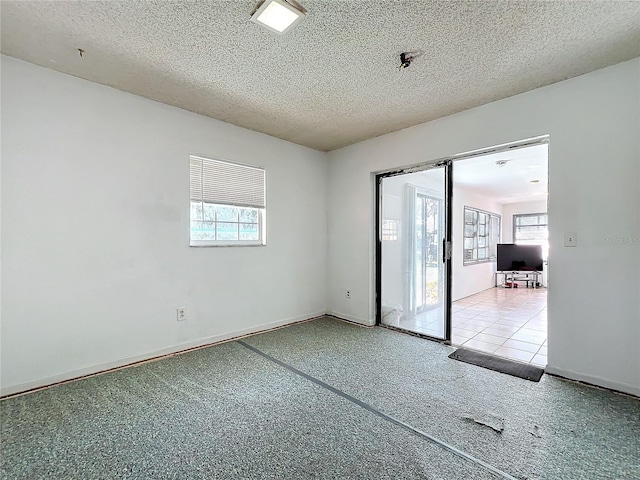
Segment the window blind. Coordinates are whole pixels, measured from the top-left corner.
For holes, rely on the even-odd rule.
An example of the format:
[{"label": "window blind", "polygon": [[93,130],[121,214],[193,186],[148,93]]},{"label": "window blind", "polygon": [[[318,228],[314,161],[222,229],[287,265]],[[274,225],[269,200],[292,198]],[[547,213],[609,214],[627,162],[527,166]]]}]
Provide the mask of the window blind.
[{"label": "window blind", "polygon": [[208,159],[192,156],[190,160],[190,196],[192,201],[201,201],[209,203],[256,208],[265,208],[265,170],[261,168],[233,163],[219,160]]}]

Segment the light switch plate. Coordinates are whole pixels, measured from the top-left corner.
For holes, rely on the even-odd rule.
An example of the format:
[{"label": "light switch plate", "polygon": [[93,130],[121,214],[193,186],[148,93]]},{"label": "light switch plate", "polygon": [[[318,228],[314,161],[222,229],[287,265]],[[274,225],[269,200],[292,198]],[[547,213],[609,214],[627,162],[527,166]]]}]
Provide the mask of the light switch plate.
[{"label": "light switch plate", "polygon": [[565,247],[576,247],[577,245],[577,233],[575,232],[566,232],[564,236],[564,243]]}]

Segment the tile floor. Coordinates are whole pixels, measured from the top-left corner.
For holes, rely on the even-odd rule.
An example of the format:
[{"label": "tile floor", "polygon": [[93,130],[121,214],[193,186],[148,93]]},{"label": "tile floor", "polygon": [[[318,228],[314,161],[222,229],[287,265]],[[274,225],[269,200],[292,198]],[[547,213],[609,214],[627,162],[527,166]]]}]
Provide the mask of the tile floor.
[{"label": "tile floor", "polygon": [[523,362],[530,363],[544,367],[547,361],[547,289],[519,288],[513,289],[496,287],[454,302],[452,306],[452,344]]},{"label": "tile floor", "polygon": [[[547,362],[547,288],[526,288],[522,286],[514,289],[501,287],[493,288],[462,299],[452,304],[452,344],[523,362],[545,367]],[[441,306],[424,311],[411,319],[401,318],[392,320],[383,318],[384,324],[439,338],[444,338],[443,311]]]}]

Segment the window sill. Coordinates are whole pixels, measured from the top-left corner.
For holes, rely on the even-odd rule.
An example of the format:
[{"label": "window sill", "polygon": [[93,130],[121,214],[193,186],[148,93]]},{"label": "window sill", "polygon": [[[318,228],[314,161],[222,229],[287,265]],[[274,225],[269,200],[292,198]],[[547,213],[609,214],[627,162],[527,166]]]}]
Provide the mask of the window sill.
[{"label": "window sill", "polygon": [[495,258],[491,258],[493,259],[479,260],[473,261],[463,262],[463,266],[471,266],[481,264],[496,262],[496,260]]},{"label": "window sill", "polygon": [[239,241],[235,242],[223,242],[219,243],[203,242],[191,242],[189,246],[195,248],[226,247],[262,247],[266,246],[266,243],[258,242],[244,242]]}]

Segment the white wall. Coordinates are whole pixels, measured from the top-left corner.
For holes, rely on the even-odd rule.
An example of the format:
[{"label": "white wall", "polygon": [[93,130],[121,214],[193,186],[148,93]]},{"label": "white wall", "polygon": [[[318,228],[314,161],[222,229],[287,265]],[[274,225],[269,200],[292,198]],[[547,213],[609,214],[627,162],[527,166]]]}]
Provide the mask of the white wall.
[{"label": "white wall", "polygon": [[[548,371],[570,377],[640,395],[640,188],[640,117],[640,58],[615,66],[344,148],[329,154],[329,279],[329,302],[332,311],[348,313],[351,319],[367,324],[374,323],[374,271],[373,172],[442,158],[460,153],[546,134],[550,135],[549,166],[550,264]],[[578,247],[563,247],[563,232],[578,232]],[[352,290],[352,298],[348,301],[340,293],[345,286]]]},{"label": "white wall", "polygon": [[[326,207],[327,163],[326,154],[3,56],[2,61],[2,312],[2,395],[168,352],[323,314],[326,310]],[[267,167],[267,246],[247,248],[189,248],[189,158],[190,153],[211,156]],[[186,306],[188,321],[176,323],[176,307]]]},{"label": "white wall", "polygon": [[[486,195],[480,194],[467,187],[459,185],[454,185],[452,205],[453,209],[452,216],[452,253],[452,300],[455,301],[477,293],[495,286],[494,274],[496,266],[496,261],[468,265],[464,266],[463,255],[464,229],[464,206],[471,207],[497,214],[502,216],[502,205]],[[455,163],[454,165],[454,178],[455,176]]]},{"label": "white wall", "polygon": [[[325,154],[2,56],[2,147],[1,353],[2,395],[222,338],[320,314],[327,309],[325,291],[329,279],[329,310],[369,325],[374,322],[373,172],[446,157],[462,152],[550,133],[550,228],[552,289],[549,294],[549,371],[640,395],[640,139],[640,63],[638,59],[329,153],[328,192]],[[188,248],[188,156],[191,152],[266,166],[268,174],[268,246],[259,248]],[[563,248],[564,231],[578,232],[578,248]],[[187,306],[189,321],[175,323],[175,307]],[[343,297],[346,288],[352,291],[352,299]],[[327,274],[327,227],[329,255]]]},{"label": "white wall", "polygon": [[543,200],[541,201],[519,202],[515,203],[505,204],[503,207],[502,230],[502,243],[513,243],[513,215],[519,214],[538,213],[547,213],[547,202]]}]

